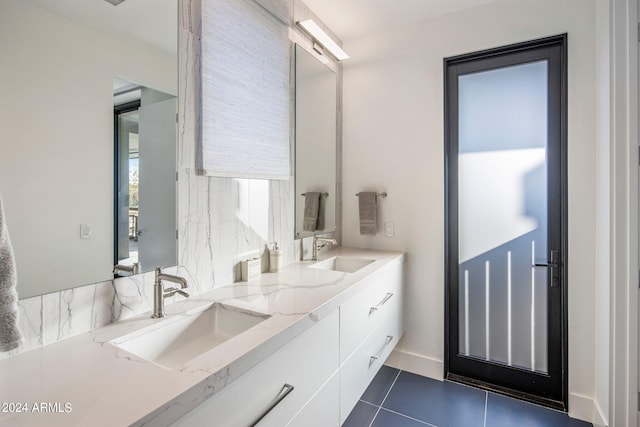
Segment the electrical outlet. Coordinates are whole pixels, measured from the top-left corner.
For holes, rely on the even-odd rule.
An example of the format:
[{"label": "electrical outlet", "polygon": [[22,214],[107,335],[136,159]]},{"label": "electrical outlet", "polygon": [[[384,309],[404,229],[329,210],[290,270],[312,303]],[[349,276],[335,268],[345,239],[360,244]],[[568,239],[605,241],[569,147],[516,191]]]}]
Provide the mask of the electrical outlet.
[{"label": "electrical outlet", "polygon": [[394,235],[394,223],[389,221],[388,221],[384,223],[385,236],[388,237],[393,237]]},{"label": "electrical outlet", "polygon": [[87,223],[83,223],[81,224],[80,225],[80,238],[84,240],[89,239],[91,239],[93,230],[91,224]]}]

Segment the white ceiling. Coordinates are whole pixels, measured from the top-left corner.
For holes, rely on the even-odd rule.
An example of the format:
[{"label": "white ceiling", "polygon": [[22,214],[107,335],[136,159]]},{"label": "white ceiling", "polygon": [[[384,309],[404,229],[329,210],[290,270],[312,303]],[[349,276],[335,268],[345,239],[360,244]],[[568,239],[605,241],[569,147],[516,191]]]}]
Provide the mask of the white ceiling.
[{"label": "white ceiling", "polygon": [[128,0],[116,6],[101,0],[23,0],[88,27],[129,42],[146,45],[175,55],[177,51],[177,0]]},{"label": "white ceiling", "polygon": [[302,0],[306,5],[343,41],[363,36],[373,32],[399,27],[465,9],[488,3],[495,0]]},{"label": "white ceiling", "polygon": [[[103,0],[23,0],[100,31],[132,42],[141,43],[160,49],[175,55],[177,51],[177,0],[127,0],[117,6],[112,5]],[[303,0],[308,7],[344,41],[379,31],[410,24],[490,2],[495,0]]]}]

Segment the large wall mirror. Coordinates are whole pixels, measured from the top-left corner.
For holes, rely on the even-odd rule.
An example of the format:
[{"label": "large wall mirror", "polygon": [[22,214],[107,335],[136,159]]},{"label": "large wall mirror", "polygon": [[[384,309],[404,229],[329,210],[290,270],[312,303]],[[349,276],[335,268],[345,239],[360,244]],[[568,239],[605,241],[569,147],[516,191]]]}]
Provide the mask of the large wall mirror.
[{"label": "large wall mirror", "polygon": [[138,263],[140,272],[151,270],[157,265],[176,265],[176,140],[177,52],[177,0],[3,0],[0,4],[0,54],[2,58],[0,113],[0,153],[0,187],[17,264],[19,298],[25,298],[112,279],[115,264],[130,265]]},{"label": "large wall mirror", "polygon": [[[332,232],[336,230],[336,108],[337,80],[335,72],[300,45],[295,46],[295,104],[295,125],[296,227],[296,238],[304,238],[316,233]],[[310,193],[315,199],[309,198]]]}]

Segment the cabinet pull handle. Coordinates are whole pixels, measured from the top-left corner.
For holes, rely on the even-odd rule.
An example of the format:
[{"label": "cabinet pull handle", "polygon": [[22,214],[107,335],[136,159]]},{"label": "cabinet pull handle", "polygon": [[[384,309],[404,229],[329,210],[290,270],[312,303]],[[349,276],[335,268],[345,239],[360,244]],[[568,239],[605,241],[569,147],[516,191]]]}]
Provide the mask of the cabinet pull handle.
[{"label": "cabinet pull handle", "polygon": [[374,307],[370,307],[369,315],[370,315],[376,311],[390,299],[394,294],[392,293],[387,293],[384,299]]},{"label": "cabinet pull handle", "polygon": [[289,384],[284,384],[284,385],[270,406],[264,411],[260,415],[254,422],[250,424],[250,427],[254,427],[276,407],[284,398],[288,396],[289,393],[294,390],[294,386]]},{"label": "cabinet pull handle", "polygon": [[388,335],[386,338],[385,342],[376,355],[370,357],[369,366],[369,367],[380,357],[384,350],[387,346],[393,339],[395,337]]}]

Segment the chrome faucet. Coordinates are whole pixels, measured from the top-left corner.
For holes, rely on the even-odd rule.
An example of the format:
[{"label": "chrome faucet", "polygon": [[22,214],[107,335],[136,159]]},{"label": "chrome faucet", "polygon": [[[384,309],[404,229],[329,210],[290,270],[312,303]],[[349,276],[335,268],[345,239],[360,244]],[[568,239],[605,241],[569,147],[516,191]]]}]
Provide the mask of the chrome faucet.
[{"label": "chrome faucet", "polygon": [[[328,244],[338,245],[337,244],[337,240],[334,238],[330,238],[318,237],[314,232],[313,239],[312,257],[311,261],[317,261],[318,259],[318,252],[324,247]],[[319,245],[318,242],[326,242],[323,244]]]},{"label": "chrome faucet", "polygon": [[116,264],[113,269],[113,274],[117,274],[119,272],[124,272],[129,273],[132,275],[138,274],[139,272],[139,263],[137,262],[130,265],[126,265]]},{"label": "chrome faucet", "polygon": [[[160,267],[156,267],[155,271],[154,294],[154,308],[152,318],[161,318],[165,316],[164,307],[164,298],[171,297],[177,293],[185,297],[189,297],[188,293],[180,290],[188,287],[186,279],[178,276],[167,274],[162,272]],[[181,289],[178,289],[173,287],[165,289],[164,290],[162,282],[167,281],[181,285]]]}]

